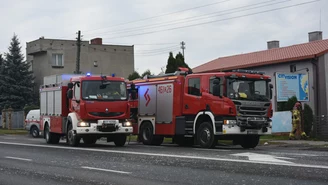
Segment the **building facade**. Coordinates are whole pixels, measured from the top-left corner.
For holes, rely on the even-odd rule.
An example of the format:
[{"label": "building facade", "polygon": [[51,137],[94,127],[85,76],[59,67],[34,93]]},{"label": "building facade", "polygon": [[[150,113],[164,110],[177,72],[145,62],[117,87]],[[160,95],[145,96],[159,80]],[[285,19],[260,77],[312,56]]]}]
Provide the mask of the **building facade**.
[{"label": "building facade", "polygon": [[[76,71],[77,51],[77,42],[74,40],[69,40],[49,39],[42,38],[26,43],[27,62],[31,62],[31,70],[34,72],[36,88],[38,88],[43,82],[43,77],[56,74],[71,74]],[[96,74],[110,75],[114,74],[126,78],[134,71],[134,46],[108,45],[104,45],[101,38],[96,38],[90,41],[81,41],[80,58],[80,72],[83,74],[89,73]]]},{"label": "building facade", "polygon": [[[273,88],[273,110],[278,112],[277,105],[278,93],[282,93],[277,88],[281,86],[276,80],[278,74],[307,75],[307,93],[308,97],[307,101],[299,100],[307,104],[313,109],[317,122],[317,126],[321,124],[321,131],[325,130],[324,134],[327,140],[328,138],[328,73],[325,71],[328,71],[328,39],[322,40],[322,31],[317,31],[308,33],[308,42],[291,46],[283,47],[279,47],[279,41],[276,40],[267,42],[267,50],[219,58],[201,65],[193,69],[194,73],[220,71],[230,71],[236,69],[247,69],[265,72],[265,74],[271,76]],[[285,86],[286,89],[290,87]]]}]

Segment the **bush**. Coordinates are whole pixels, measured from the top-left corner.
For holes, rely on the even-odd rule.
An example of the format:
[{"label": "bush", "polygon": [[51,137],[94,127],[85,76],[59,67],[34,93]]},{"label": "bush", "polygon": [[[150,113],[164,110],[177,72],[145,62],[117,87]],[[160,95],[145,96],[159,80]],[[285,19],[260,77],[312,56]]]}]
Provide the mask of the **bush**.
[{"label": "bush", "polygon": [[305,133],[309,136],[311,132],[312,128],[313,122],[314,117],[312,108],[307,104],[304,104],[303,118],[304,120],[304,129]]},{"label": "bush", "polygon": [[297,98],[298,97],[294,96],[290,98],[289,98],[287,102],[278,102],[278,107],[277,105],[278,111],[291,111],[296,103],[297,103]]},{"label": "bush", "polygon": [[30,110],[39,109],[39,106],[35,105],[27,105],[24,107],[24,111],[25,117],[27,115]]}]

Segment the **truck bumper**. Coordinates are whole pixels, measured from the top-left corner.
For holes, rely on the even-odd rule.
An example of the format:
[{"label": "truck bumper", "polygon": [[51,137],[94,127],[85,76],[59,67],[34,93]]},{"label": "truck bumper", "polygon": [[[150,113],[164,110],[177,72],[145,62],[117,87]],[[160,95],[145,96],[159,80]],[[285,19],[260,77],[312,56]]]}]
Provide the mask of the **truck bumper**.
[{"label": "truck bumper", "polygon": [[90,125],[90,127],[77,127],[76,130],[76,134],[83,135],[89,135],[87,134],[96,135],[100,135],[120,134],[132,134],[133,132],[133,127],[124,127],[120,124],[116,130],[114,131],[109,132],[103,131],[101,131],[97,128],[99,128],[99,125],[96,123]]},{"label": "truck bumper", "polygon": [[236,125],[223,125],[222,128],[222,134],[225,135],[271,135],[272,133],[272,126],[265,127],[260,129],[240,129],[242,128]]}]

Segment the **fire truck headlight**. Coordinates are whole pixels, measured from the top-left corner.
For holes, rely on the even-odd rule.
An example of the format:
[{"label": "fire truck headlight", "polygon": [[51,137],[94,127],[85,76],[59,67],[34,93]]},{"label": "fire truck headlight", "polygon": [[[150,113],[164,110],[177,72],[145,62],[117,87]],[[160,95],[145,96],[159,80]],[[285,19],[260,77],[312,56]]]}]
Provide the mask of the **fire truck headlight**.
[{"label": "fire truck headlight", "polygon": [[129,121],[125,121],[124,123],[123,121],[123,126],[126,127],[131,127],[132,125],[133,124]]},{"label": "fire truck headlight", "polygon": [[91,125],[89,123],[82,121],[83,122],[78,122],[77,126],[80,127],[88,127]]},{"label": "fire truck headlight", "polygon": [[224,124],[227,125],[232,125],[237,124],[237,120],[224,120]]}]

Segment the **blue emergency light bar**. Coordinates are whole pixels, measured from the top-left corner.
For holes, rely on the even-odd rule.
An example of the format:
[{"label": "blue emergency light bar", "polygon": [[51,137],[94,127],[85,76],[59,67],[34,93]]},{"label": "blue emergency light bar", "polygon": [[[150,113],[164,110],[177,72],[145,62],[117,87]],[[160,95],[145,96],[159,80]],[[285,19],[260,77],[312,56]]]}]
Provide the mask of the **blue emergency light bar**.
[{"label": "blue emergency light bar", "polygon": [[89,76],[87,77],[91,76],[91,73],[86,73],[86,76]]},{"label": "blue emergency light bar", "polygon": [[251,74],[259,74],[263,75],[266,73],[264,72],[250,70],[236,69],[238,70],[232,70],[232,72],[246,73]]}]

